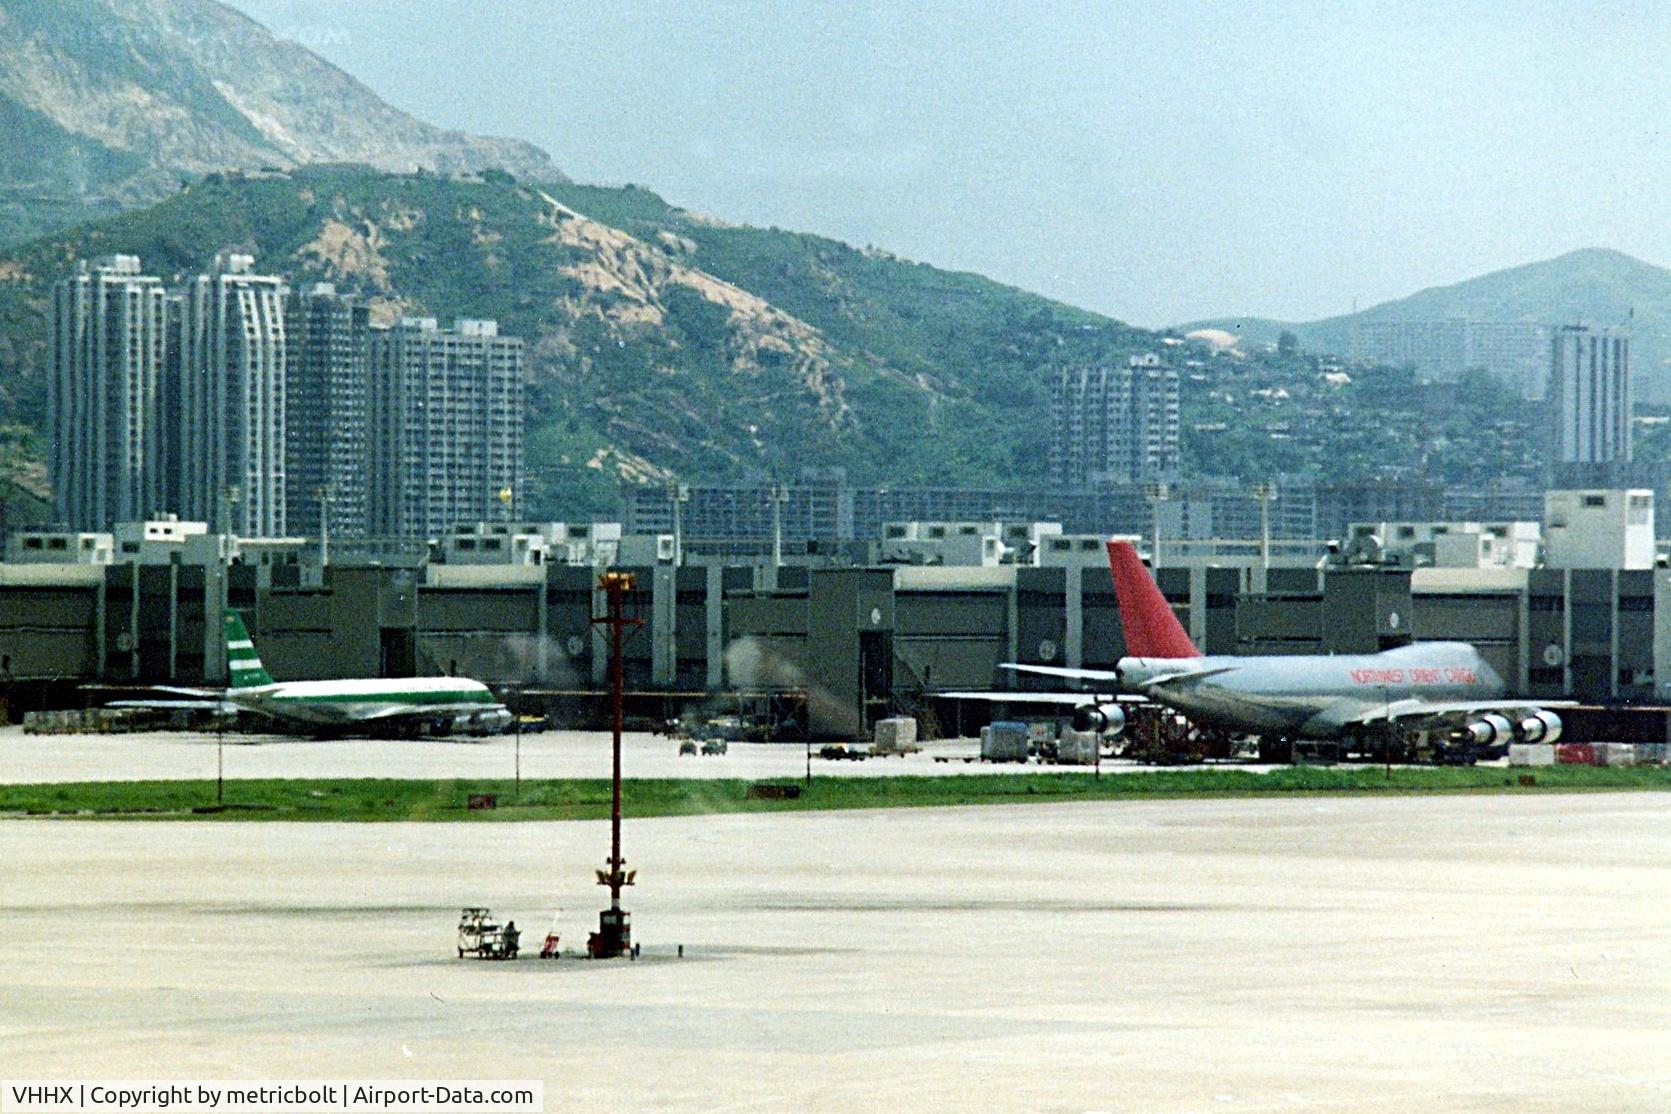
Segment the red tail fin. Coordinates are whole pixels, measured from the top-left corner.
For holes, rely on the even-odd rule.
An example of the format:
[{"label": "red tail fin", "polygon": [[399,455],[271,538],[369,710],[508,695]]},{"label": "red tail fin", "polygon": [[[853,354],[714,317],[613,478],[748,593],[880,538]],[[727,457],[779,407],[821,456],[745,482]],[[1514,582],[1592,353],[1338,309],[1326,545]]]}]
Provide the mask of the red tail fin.
[{"label": "red tail fin", "polygon": [[1192,642],[1130,542],[1109,540],[1107,546],[1114,586],[1128,649],[1133,656],[1164,659],[1196,658],[1202,656]]}]

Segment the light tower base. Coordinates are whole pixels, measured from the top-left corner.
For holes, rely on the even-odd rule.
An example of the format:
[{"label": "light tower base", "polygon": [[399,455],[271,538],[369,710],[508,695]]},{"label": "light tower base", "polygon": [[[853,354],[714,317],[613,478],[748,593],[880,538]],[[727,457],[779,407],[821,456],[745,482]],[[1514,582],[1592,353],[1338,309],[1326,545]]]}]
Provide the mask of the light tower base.
[{"label": "light tower base", "polygon": [[588,939],[588,953],[591,958],[617,958],[628,953],[631,948],[631,932],[630,913],[625,910],[613,908],[602,910],[599,915],[599,930]]}]

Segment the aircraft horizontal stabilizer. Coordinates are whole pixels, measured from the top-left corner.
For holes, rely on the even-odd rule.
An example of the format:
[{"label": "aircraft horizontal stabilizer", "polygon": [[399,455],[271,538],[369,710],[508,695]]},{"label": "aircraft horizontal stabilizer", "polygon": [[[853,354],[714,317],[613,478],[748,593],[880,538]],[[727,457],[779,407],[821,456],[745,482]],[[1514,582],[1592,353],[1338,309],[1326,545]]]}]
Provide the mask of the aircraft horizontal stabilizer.
[{"label": "aircraft horizontal stabilizer", "polygon": [[1113,682],[1118,681],[1118,674],[1114,670],[1059,667],[1013,663],[1003,663],[999,667],[1018,672],[1075,680],[1088,681]]},{"label": "aircraft horizontal stabilizer", "polygon": [[1183,669],[1132,682],[1133,686],[1145,691],[1160,687],[1190,682],[1231,672],[1236,669],[1237,665],[1226,665],[1212,668],[1196,669]]}]

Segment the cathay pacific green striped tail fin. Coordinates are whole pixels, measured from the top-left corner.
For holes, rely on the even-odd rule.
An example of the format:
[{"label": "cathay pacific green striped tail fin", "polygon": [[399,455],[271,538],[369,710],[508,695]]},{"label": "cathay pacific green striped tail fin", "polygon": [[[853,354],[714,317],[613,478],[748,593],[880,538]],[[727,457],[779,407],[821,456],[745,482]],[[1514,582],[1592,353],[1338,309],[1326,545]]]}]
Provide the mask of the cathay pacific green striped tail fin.
[{"label": "cathay pacific green striped tail fin", "polygon": [[270,685],[275,682],[261,661],[245,625],[238,613],[229,607],[223,611],[223,625],[227,644],[228,666],[230,678],[230,687],[234,689]]}]

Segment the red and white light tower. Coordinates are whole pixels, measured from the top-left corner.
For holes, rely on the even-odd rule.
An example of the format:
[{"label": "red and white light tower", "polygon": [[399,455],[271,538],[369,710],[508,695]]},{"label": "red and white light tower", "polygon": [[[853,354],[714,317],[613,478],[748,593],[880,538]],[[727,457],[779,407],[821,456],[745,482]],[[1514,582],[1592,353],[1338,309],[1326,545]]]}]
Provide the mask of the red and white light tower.
[{"label": "red and white light tower", "polygon": [[636,871],[626,871],[621,845],[622,755],[624,675],[623,670],[624,645],[628,631],[642,626],[644,620],[624,614],[624,597],[637,586],[632,573],[606,572],[600,576],[599,587],[607,599],[607,614],[592,619],[592,624],[608,626],[611,648],[610,682],[613,718],[613,754],[611,820],[611,853],[604,870],[597,871],[597,883],[610,887],[611,907],[600,912],[599,930],[589,939],[588,952],[594,958],[616,958],[631,950],[630,914],[621,907],[621,888],[634,883]]}]

